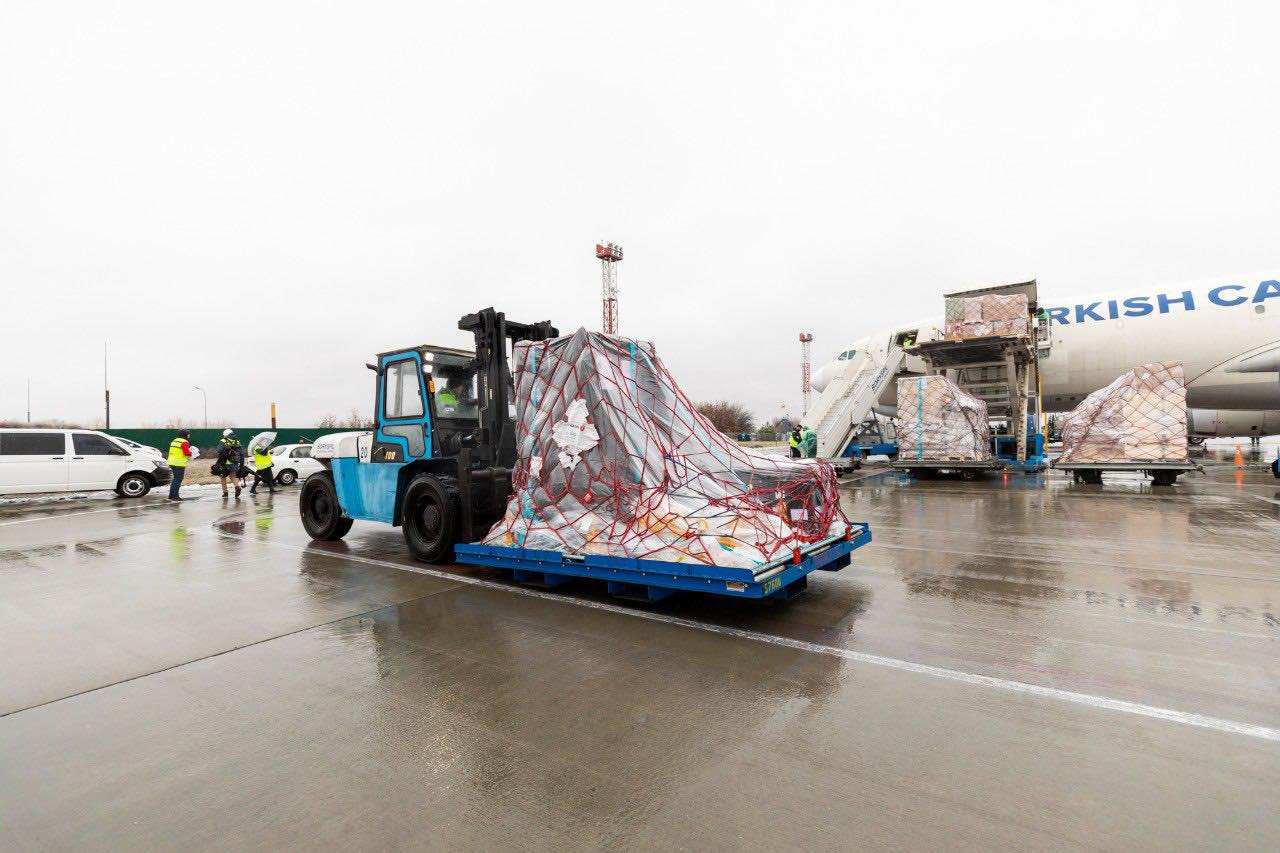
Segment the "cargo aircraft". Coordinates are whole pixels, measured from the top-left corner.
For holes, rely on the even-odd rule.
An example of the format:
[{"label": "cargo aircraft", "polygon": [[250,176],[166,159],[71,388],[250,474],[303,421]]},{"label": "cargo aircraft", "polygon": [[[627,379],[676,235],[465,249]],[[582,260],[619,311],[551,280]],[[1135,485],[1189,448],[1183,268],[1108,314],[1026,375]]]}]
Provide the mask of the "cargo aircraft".
[{"label": "cargo aircraft", "polygon": [[[1074,299],[1039,299],[1047,317],[1038,340],[1042,404],[1046,413],[1069,411],[1091,392],[1100,389],[1136,365],[1158,361],[1181,361],[1185,368],[1190,438],[1195,443],[1207,437],[1259,436],[1280,433],[1280,272],[1274,271],[1158,287],[1135,289]],[[924,374],[924,362],[902,345],[942,338],[944,318],[940,317],[892,326],[847,345],[835,360],[816,370],[812,386],[822,393],[811,410],[827,455],[837,455],[861,422],[873,412],[890,417],[896,415],[896,376]]]}]

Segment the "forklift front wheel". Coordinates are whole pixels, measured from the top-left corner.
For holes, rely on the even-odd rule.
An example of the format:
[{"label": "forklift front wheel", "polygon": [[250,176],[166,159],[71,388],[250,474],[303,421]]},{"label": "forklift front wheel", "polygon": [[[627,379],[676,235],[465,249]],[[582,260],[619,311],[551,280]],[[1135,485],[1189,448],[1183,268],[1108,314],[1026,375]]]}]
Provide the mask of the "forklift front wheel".
[{"label": "forklift front wheel", "polygon": [[326,472],[315,474],[306,480],[299,498],[299,506],[302,523],[307,533],[313,540],[334,541],[341,539],[350,529],[353,523],[352,519],[343,516],[331,474]]},{"label": "forklift front wheel", "polygon": [[460,505],[458,491],[451,478],[439,478],[430,474],[420,474],[410,481],[406,490],[403,508],[403,532],[408,548],[416,559],[431,563],[447,563],[453,560]]}]

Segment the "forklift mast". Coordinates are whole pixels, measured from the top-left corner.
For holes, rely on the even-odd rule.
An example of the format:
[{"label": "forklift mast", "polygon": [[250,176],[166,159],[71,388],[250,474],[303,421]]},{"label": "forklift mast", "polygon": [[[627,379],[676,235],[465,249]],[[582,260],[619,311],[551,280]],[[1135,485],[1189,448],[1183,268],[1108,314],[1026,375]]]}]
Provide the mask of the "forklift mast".
[{"label": "forklift mast", "polygon": [[541,341],[558,337],[558,330],[548,321],[533,323],[519,323],[507,320],[504,314],[491,307],[462,317],[457,325],[460,330],[471,332],[474,336],[477,371],[477,398],[479,409],[479,429],[466,444],[472,449],[471,462],[483,468],[510,468],[514,466],[516,457],[514,420],[512,416],[514,393],[509,357],[516,343],[522,341]]}]

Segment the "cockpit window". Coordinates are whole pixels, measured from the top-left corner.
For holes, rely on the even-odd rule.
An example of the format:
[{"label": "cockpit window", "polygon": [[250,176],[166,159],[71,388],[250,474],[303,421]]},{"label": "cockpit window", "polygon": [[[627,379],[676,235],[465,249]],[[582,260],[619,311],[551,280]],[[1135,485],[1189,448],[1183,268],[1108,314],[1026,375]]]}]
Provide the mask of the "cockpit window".
[{"label": "cockpit window", "polygon": [[837,360],[850,360],[856,355],[857,351],[852,349],[843,352],[837,356]]}]

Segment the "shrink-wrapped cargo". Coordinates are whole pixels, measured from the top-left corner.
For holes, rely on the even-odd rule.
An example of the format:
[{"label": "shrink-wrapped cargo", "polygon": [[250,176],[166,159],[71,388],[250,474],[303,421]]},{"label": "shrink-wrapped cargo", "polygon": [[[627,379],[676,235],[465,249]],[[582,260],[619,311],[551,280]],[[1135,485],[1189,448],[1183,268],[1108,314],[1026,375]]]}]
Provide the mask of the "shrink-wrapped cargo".
[{"label": "shrink-wrapped cargo", "polygon": [[946,377],[935,375],[901,379],[897,381],[899,459],[903,461],[988,461],[992,459],[990,444],[990,430],[986,403],[965,391]]},{"label": "shrink-wrapped cargo", "polygon": [[977,337],[1000,336],[1030,336],[1029,299],[1023,294],[986,294],[978,297],[948,297],[945,301],[945,314],[944,335],[947,340],[960,340]]},{"label": "shrink-wrapped cargo", "polygon": [[652,344],[581,330],[551,341],[517,343],[512,358],[517,427],[513,493],[504,514],[484,539],[483,544],[565,552],[748,568],[791,555],[794,548],[845,532],[849,524],[840,509],[835,472],[827,463],[794,460],[744,449],[697,411],[659,360]]},{"label": "shrink-wrapped cargo", "polygon": [[1063,417],[1061,431],[1064,448],[1059,463],[1188,462],[1186,397],[1183,365],[1179,362],[1155,362],[1137,367],[1122,375],[1106,387],[1089,395],[1074,409]]}]

